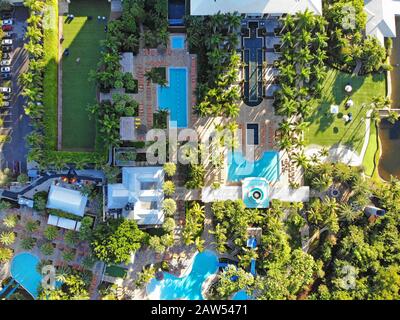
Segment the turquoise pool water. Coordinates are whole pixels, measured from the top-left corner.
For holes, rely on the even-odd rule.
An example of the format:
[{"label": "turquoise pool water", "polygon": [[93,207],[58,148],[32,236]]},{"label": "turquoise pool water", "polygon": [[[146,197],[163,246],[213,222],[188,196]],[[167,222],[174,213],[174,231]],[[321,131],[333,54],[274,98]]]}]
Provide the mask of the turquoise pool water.
[{"label": "turquoise pool water", "polygon": [[187,128],[188,124],[188,96],[187,84],[188,72],[186,68],[170,67],[168,70],[169,78],[168,76],[169,82],[168,86],[158,86],[157,97],[158,95],[158,108],[164,110],[168,110],[170,114],[170,125],[174,127],[183,128]]},{"label": "turquoise pool water", "polygon": [[11,275],[33,298],[37,299],[38,295],[38,288],[42,280],[42,276],[35,270],[39,262],[39,258],[29,253],[20,253],[14,257],[11,263],[11,267],[10,271]]},{"label": "turquoise pool water", "polygon": [[240,181],[248,177],[260,177],[264,178],[269,182],[273,182],[279,180],[279,153],[275,151],[270,151],[264,152],[263,156],[258,161],[252,162],[246,159],[240,151],[236,151],[228,154],[228,181],[235,182]]},{"label": "turquoise pool water", "polygon": [[184,49],[185,45],[185,37],[183,36],[171,36],[170,40],[171,42],[171,48],[174,49]]},{"label": "turquoise pool water", "polygon": [[246,292],[245,290],[241,290],[236,293],[235,294],[232,299],[233,300],[250,300],[251,298]]},{"label": "turquoise pool water", "polygon": [[203,300],[203,297],[201,293],[202,284],[209,276],[217,273],[218,269],[218,256],[213,252],[207,250],[196,255],[190,273],[185,276],[180,278],[166,272],[164,272],[164,279],[162,280],[152,279],[146,288],[150,298],[156,300],[174,300],[178,299],[193,300]]},{"label": "turquoise pool water", "polygon": [[267,208],[269,205],[269,190],[270,190],[268,181],[264,178],[254,177],[256,178],[250,177],[251,178],[246,178],[242,180],[242,190],[243,200],[247,208]]}]

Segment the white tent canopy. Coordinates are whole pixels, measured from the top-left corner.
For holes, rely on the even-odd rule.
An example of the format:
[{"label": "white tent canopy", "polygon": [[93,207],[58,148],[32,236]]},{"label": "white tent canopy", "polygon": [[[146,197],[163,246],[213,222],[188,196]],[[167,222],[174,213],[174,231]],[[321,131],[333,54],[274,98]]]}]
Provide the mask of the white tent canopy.
[{"label": "white tent canopy", "polygon": [[82,217],[83,217],[85,209],[87,202],[87,197],[82,195],[79,191],[69,189],[54,185],[51,185],[47,204],[47,208],[60,210],[69,213]]},{"label": "white tent canopy", "polygon": [[241,0],[190,0],[190,11],[191,15],[212,15],[219,12],[224,13],[229,13],[238,12],[241,14],[285,14],[283,13],[293,14],[300,11],[305,11],[306,9],[316,14],[321,15],[322,13],[322,0]]}]

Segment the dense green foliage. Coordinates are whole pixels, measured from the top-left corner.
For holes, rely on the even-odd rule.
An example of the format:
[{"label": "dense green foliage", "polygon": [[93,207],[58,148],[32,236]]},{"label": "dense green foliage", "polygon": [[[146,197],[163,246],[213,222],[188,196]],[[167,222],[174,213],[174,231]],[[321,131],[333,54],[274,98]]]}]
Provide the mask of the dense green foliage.
[{"label": "dense green foliage", "polygon": [[240,90],[237,84],[240,62],[240,56],[235,52],[238,44],[237,29],[240,25],[240,15],[236,14],[217,14],[212,16],[193,16],[187,17],[186,22],[189,45],[191,52],[195,52],[198,56],[199,71],[198,78],[198,104],[196,107],[197,111],[203,116],[216,116],[237,117],[239,114]]},{"label": "dense green foliage", "polygon": [[91,246],[94,254],[98,259],[108,263],[125,263],[129,262],[132,253],[133,253],[139,249],[146,238],[146,234],[139,229],[135,221],[123,219],[113,219],[102,223],[98,224],[94,230],[92,236]]},{"label": "dense green foliage", "polygon": [[323,8],[324,18],[328,21],[327,31],[329,48],[328,55],[328,61],[335,67],[347,72],[353,72],[358,62],[361,63],[360,73],[364,73],[378,71],[383,68],[387,69],[389,67],[385,63],[387,55],[385,49],[375,37],[371,36],[366,37],[363,32],[366,29],[367,15],[364,9],[364,0],[325,0]]}]

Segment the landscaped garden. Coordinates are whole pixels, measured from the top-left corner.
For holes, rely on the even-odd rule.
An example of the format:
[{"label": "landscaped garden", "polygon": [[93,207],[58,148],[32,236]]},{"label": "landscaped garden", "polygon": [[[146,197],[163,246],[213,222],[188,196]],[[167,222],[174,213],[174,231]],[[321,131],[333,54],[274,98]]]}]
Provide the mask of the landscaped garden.
[{"label": "landscaped garden", "polygon": [[96,131],[95,120],[90,118],[87,109],[87,105],[95,102],[96,96],[96,85],[93,81],[89,81],[89,72],[96,68],[100,55],[100,45],[106,34],[104,29],[106,25],[106,21],[98,21],[98,16],[105,17],[108,22],[109,10],[109,3],[105,0],[101,1],[91,0],[73,1],[69,6],[69,13],[75,16],[71,21],[64,17],[63,34],[64,40],[62,44],[63,50],[69,48],[69,55],[62,57],[62,146],[63,150],[93,150],[94,146]]},{"label": "landscaped garden", "polygon": [[[365,135],[365,124],[366,112],[371,108],[370,104],[375,96],[385,96],[385,75],[381,73],[363,76],[353,76],[330,68],[324,82],[321,102],[312,115],[305,120],[311,124],[306,131],[305,138],[307,144],[315,144],[325,146],[331,146],[335,144],[342,144],[347,145],[358,152],[361,151]],[[336,114],[331,113],[331,105],[339,105],[339,112]],[[344,89],[347,84],[351,84],[353,91],[349,96]],[[346,123],[343,116],[347,114],[351,112],[353,120]],[[346,109],[345,105],[350,98],[354,104]]]}]

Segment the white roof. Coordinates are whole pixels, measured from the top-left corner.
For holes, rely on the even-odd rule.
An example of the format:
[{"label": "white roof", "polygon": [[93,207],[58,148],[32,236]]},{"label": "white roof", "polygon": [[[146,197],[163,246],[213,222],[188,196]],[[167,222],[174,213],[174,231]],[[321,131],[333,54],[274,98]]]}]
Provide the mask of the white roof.
[{"label": "white roof", "polygon": [[396,37],[396,33],[395,16],[400,14],[400,0],[364,0],[364,9],[367,15],[366,34],[374,36],[384,45],[384,37]]},{"label": "white roof", "polygon": [[74,214],[78,216],[83,217],[85,209],[87,202],[87,197],[82,195],[79,191],[69,189],[54,185],[51,185],[47,204],[47,208],[60,210],[69,213]]},{"label": "white roof", "polygon": [[79,230],[81,223],[77,221],[70,219],[60,217],[53,215],[49,215],[47,223],[49,225],[57,226],[65,229],[74,230]]},{"label": "white roof", "polygon": [[229,13],[238,12],[241,14],[255,14],[259,13],[264,14],[268,13],[273,14],[281,14],[286,13],[293,14],[300,11],[305,11],[306,9],[319,15],[322,14],[322,0],[244,0],[190,0],[190,11],[191,15],[212,15],[219,12],[224,13]]},{"label": "white roof", "polygon": [[[163,199],[162,184],[164,179],[162,167],[124,167],[122,170],[122,183],[118,184],[108,184],[107,205],[108,209],[124,209],[129,202],[134,205],[134,210],[127,212],[127,218],[136,220],[138,224],[162,224],[164,220],[164,216],[161,207],[161,202]],[[147,208],[149,204],[154,204],[156,208]]]}]

